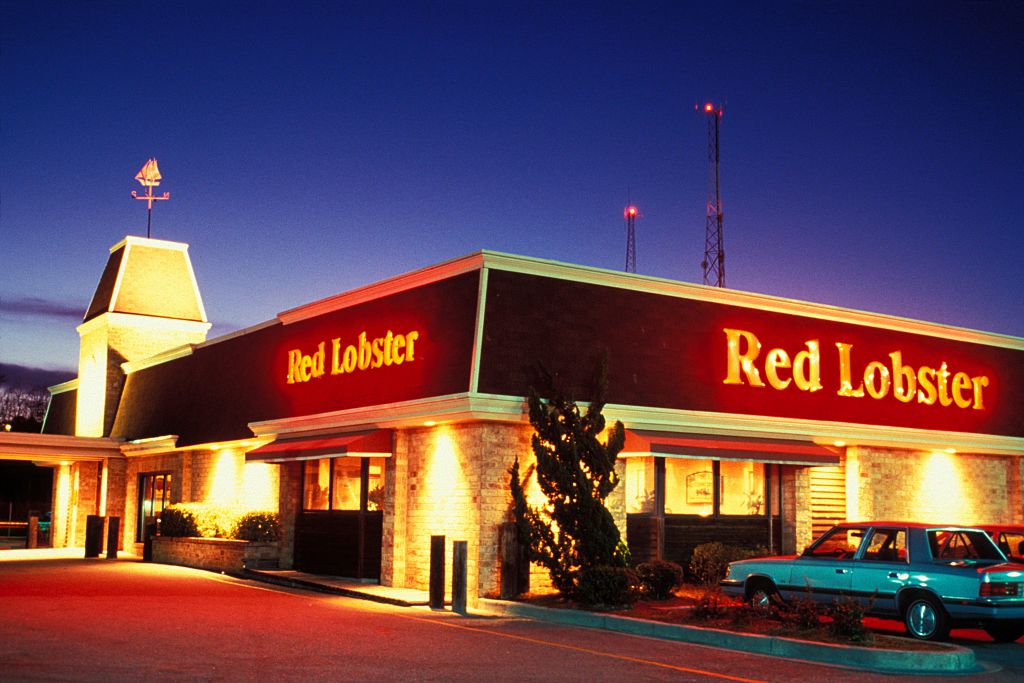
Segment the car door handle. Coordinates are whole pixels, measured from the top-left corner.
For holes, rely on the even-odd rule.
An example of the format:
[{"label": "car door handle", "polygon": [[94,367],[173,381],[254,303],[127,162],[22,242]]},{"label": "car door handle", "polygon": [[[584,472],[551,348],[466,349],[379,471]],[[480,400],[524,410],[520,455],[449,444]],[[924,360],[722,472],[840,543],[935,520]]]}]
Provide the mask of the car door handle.
[{"label": "car door handle", "polygon": [[834,570],[836,574],[846,574],[850,572],[852,570],[842,568],[838,568]]},{"label": "car door handle", "polygon": [[899,578],[898,572],[894,571],[890,571],[887,575],[888,578],[890,578],[894,579]]}]

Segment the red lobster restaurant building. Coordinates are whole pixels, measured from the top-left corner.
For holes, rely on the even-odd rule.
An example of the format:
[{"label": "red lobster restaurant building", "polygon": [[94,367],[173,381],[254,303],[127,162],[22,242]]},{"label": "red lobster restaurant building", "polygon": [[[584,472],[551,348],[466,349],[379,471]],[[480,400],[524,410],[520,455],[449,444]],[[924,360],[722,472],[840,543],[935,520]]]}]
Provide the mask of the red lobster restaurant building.
[{"label": "red lobster restaurant building", "polygon": [[36,449],[25,457],[54,468],[54,544],[81,545],[86,514],[121,516],[122,549],[141,552],[144,528],[167,503],[199,501],[280,513],[285,531],[280,553],[281,568],[373,579],[389,586],[427,588],[431,534],[468,541],[470,598],[497,592],[500,580],[500,526],[511,518],[507,471],[517,455],[525,468],[532,460],[525,398],[541,363],[582,399],[606,353],[609,370],[606,417],[623,421],[628,437],[610,505],[636,561],[658,556],[684,562],[695,545],[714,540],[794,552],[837,520],[882,518],[955,523],[1021,523],[1024,452],[1024,339],[742,292],[483,251],[283,312],[262,324],[213,340],[185,244],[131,237],[114,246],[82,325],[79,378],[55,387],[44,430],[33,445],[0,442],[9,452]]}]

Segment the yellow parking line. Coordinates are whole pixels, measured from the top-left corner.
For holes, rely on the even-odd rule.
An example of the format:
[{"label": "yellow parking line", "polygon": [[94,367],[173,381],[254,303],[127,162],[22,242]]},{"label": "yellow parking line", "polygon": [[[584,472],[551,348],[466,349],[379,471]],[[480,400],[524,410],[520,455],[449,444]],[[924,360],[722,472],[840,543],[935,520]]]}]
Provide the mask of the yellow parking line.
[{"label": "yellow parking line", "polygon": [[614,659],[668,669],[680,672],[700,675],[744,683],[764,683],[760,680],[740,677],[703,670],[674,665],[656,661],[615,654],[572,645],[559,643],[518,635],[511,634],[433,619],[402,614],[398,614],[402,618],[425,622],[457,629],[517,640]]}]

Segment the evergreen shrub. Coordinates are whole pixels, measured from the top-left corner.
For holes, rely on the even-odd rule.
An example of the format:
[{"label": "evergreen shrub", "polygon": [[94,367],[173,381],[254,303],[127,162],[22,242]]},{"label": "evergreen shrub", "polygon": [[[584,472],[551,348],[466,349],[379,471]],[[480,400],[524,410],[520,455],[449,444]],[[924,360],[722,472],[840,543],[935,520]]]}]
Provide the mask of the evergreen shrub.
[{"label": "evergreen shrub", "polygon": [[676,588],[680,586],[683,580],[683,571],[681,566],[673,562],[658,559],[639,564],[635,570],[639,583],[640,589],[644,596],[658,600],[666,600]]},{"label": "evergreen shrub", "polygon": [[699,545],[694,549],[689,568],[692,575],[701,583],[708,585],[716,585],[724,579],[730,562],[765,555],[764,549],[751,549],[727,545],[717,542],[712,542]]},{"label": "evergreen shrub", "polygon": [[236,539],[241,540],[259,542],[274,542],[280,539],[280,522],[278,514],[270,511],[256,511],[246,513],[239,517],[234,525],[231,536]]},{"label": "evergreen shrub", "polygon": [[609,607],[630,604],[635,598],[634,588],[637,583],[636,574],[628,568],[616,566],[596,566],[581,570],[578,575],[575,596],[581,601],[589,605]]},{"label": "evergreen shrub", "polygon": [[197,523],[192,511],[174,506],[169,506],[163,510],[160,516],[159,532],[161,536],[170,537],[195,537],[200,535]]}]

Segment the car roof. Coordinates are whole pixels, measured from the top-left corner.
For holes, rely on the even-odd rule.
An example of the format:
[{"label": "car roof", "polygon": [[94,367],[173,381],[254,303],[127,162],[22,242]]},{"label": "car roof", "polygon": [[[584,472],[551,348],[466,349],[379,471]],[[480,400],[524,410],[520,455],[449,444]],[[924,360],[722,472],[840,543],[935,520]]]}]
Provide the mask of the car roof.
[{"label": "car roof", "polygon": [[845,522],[835,525],[841,527],[858,527],[862,526],[883,527],[899,527],[925,529],[943,529],[950,528],[973,529],[983,529],[984,527],[980,525],[946,524],[883,520],[885,521],[878,521]]}]

